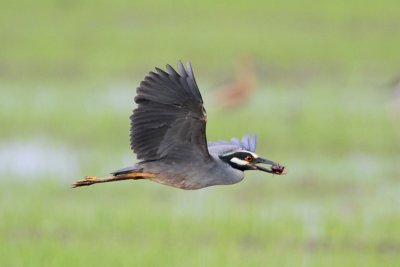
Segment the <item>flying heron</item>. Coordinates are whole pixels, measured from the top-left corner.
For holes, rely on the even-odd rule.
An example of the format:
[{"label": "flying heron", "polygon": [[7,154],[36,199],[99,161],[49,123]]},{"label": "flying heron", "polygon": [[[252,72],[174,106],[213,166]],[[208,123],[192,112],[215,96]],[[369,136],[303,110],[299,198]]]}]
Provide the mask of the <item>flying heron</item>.
[{"label": "flying heron", "polygon": [[[111,176],[106,178],[99,178],[92,176],[88,176],[73,183],[73,187],[87,186],[92,184],[125,180],[131,180],[147,179],[166,185],[184,189],[198,189],[215,185],[226,185],[233,184],[243,181],[245,170],[257,170],[280,175],[285,173],[285,167],[270,160],[262,158],[255,153],[257,137],[246,135],[241,140],[234,138],[229,141],[206,142],[206,124],[207,118],[201,95],[196,82],[190,62],[186,62],[186,69],[180,60],[177,72],[171,65],[166,65],[167,72],[158,68],[154,72],[150,72],[140,84],[135,99],[137,107],[131,116],[130,144],[139,161],[136,165],[114,171]],[[259,164],[265,164],[271,167],[264,167]]]}]

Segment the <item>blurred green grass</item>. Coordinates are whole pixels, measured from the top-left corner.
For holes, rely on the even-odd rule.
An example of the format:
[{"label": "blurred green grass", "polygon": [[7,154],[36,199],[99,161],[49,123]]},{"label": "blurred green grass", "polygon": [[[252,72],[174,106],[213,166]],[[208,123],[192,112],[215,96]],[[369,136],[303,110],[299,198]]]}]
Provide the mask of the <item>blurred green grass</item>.
[{"label": "blurred green grass", "polygon": [[[245,181],[235,186],[218,187],[188,192],[144,181],[131,182],[73,190],[68,186],[73,178],[50,167],[46,172],[19,174],[2,180],[0,192],[0,246],[4,248],[0,254],[1,266],[88,266],[133,266],[222,266],[266,266],[374,266],[391,265],[399,262],[400,234],[398,224],[400,220],[399,199],[398,137],[385,112],[383,96],[372,90],[363,90],[356,107],[346,101],[358,95],[359,89],[350,90],[345,94],[319,85],[318,90],[307,87],[305,98],[294,95],[290,89],[266,88],[260,90],[244,107],[228,114],[209,108],[209,139],[229,138],[232,134],[238,136],[248,132],[259,133],[258,153],[288,165],[288,175],[280,177],[247,172]],[[122,108],[114,103],[107,89],[97,93],[94,104],[88,94],[83,93],[74,102],[72,92],[40,93],[53,99],[43,110],[41,100],[33,101],[30,93],[17,98],[28,111],[22,124],[15,122],[13,117],[2,117],[8,126],[2,134],[2,140],[29,140],[33,137],[47,136],[49,144],[64,144],[69,147],[73,157],[80,163],[78,175],[106,173],[130,163],[134,158],[128,147],[128,115],[132,107],[131,99],[122,97],[133,92],[125,89],[112,89],[121,96]],[[68,166],[76,162],[64,162]]]},{"label": "blurred green grass", "polygon": [[[315,195],[304,189],[311,186],[300,185],[289,178],[266,179],[260,176],[259,179],[248,179],[239,186],[217,187],[199,191],[187,192],[156,185],[149,182],[135,183],[123,183],[72,192],[56,183],[47,181],[18,185],[13,187],[2,186],[1,193],[1,260],[3,266],[85,266],[89,265],[104,266],[114,265],[123,266],[141,265],[150,266],[218,266],[222,265],[239,266],[247,265],[258,266],[272,265],[287,266],[299,265],[312,266],[373,266],[392,265],[400,260],[398,250],[400,235],[397,225],[399,218],[398,205],[387,206],[387,200],[398,204],[398,192],[388,185],[377,188],[370,187],[370,183],[358,183],[356,188],[352,185],[332,188],[328,194]],[[19,196],[15,202],[15,195]]]},{"label": "blurred green grass", "polygon": [[[0,122],[0,266],[347,266],[397,266],[400,262],[400,227],[399,169],[400,129],[391,112],[392,82],[400,73],[400,32],[397,1],[360,1],[340,2],[287,1],[185,2],[180,0],[143,2],[117,1],[64,1],[3,1],[0,11]],[[242,184],[187,192],[144,181],[104,185],[72,190],[68,187],[71,181],[84,175],[101,175],[131,163],[135,159],[128,146],[129,116],[132,110],[135,88],[146,73],[155,66],[175,65],[178,58],[192,61],[208,113],[208,140],[227,139],[249,133],[257,133],[259,137],[258,153],[287,165],[289,174],[280,178],[249,172]],[[258,87],[253,96],[238,109],[221,110],[213,97],[213,89],[228,80],[234,70],[233,65],[243,56],[253,59],[257,69]]]},{"label": "blurred green grass", "polygon": [[0,34],[2,38],[0,53],[0,77],[7,80],[66,81],[125,78],[132,75],[141,79],[141,73],[156,65],[175,62],[179,58],[193,60],[198,71],[207,73],[209,78],[217,78],[222,68],[229,68],[240,55],[248,55],[258,60],[272,75],[268,79],[287,79],[287,73],[314,73],[318,76],[336,76],[362,73],[397,74],[392,71],[399,68],[400,56],[397,52],[400,41],[399,15],[397,11],[398,4],[396,0],[375,1],[323,2],[307,1],[238,1],[234,3],[219,1],[186,2],[181,0],[144,2],[120,0],[116,1],[83,1],[61,0],[57,1],[38,1],[34,3],[27,1],[3,1],[0,13]]}]

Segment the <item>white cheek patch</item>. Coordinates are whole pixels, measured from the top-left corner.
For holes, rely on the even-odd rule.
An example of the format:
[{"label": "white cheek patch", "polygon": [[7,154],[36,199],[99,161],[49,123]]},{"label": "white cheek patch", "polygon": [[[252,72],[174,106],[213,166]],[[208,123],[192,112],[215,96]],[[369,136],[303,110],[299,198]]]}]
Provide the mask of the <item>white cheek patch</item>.
[{"label": "white cheek patch", "polygon": [[258,155],[254,153],[250,152],[247,153],[250,153],[253,157],[254,159],[258,158]]},{"label": "white cheek patch", "polygon": [[242,160],[236,157],[234,157],[230,159],[230,161],[236,164],[243,166],[248,165],[248,162],[244,160]]}]

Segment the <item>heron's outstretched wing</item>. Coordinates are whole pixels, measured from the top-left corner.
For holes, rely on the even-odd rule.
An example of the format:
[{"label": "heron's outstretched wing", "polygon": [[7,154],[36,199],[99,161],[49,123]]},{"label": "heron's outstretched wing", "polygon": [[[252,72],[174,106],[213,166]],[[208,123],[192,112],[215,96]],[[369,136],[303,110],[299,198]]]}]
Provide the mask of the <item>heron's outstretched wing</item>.
[{"label": "heron's outstretched wing", "polygon": [[143,161],[150,161],[162,159],[170,159],[176,161],[194,159],[189,157],[197,156],[205,160],[211,159],[208,151],[206,137],[206,112],[203,106],[203,102],[202,97],[197,86],[190,62],[187,62],[186,69],[180,60],[178,63],[178,74],[170,65],[166,65],[168,73],[156,67],[156,72],[150,72],[141,83],[137,90],[137,95],[134,100],[138,105],[131,116],[131,126],[130,137],[131,147],[137,155],[137,158]]}]

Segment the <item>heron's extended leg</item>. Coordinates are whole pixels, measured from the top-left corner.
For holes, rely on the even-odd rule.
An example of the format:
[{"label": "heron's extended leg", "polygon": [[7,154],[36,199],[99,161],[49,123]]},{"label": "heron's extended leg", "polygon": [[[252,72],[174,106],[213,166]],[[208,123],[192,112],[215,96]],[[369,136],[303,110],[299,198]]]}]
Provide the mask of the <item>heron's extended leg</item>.
[{"label": "heron's extended leg", "polygon": [[110,182],[126,180],[134,180],[150,178],[154,177],[154,175],[150,173],[141,173],[143,172],[138,173],[134,172],[136,173],[126,173],[109,177],[103,178],[98,178],[94,176],[87,176],[83,179],[77,181],[72,184],[72,188],[93,185],[91,184]]}]

